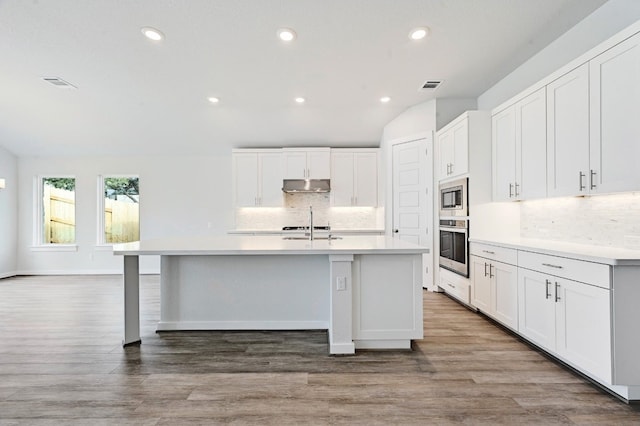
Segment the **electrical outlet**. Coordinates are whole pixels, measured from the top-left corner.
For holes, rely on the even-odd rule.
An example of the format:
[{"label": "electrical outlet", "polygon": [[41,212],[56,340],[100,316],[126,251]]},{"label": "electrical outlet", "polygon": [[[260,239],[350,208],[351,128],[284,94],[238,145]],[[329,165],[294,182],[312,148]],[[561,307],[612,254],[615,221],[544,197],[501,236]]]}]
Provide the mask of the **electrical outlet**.
[{"label": "electrical outlet", "polygon": [[341,291],[347,290],[346,289],[346,277],[342,276],[338,276],[336,282],[336,290]]}]

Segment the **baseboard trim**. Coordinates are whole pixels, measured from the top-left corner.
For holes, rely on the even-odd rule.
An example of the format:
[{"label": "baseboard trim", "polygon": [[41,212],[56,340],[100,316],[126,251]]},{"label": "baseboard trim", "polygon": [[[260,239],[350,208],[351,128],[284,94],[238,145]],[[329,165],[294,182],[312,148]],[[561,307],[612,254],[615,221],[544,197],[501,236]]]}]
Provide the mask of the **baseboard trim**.
[{"label": "baseboard trim", "polygon": [[323,330],[328,330],[328,322],[322,321],[160,321],[157,325],[157,331],[178,331],[201,330],[314,330],[318,329]]}]

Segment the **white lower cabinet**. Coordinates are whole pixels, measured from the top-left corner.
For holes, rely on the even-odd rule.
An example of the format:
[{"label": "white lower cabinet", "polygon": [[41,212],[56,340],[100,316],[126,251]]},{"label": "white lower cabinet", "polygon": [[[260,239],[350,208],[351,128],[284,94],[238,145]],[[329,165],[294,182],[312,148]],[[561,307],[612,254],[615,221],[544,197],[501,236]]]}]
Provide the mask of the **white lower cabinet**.
[{"label": "white lower cabinet", "polygon": [[[546,254],[544,250],[523,246],[505,246],[497,243],[471,241],[470,248],[471,306],[509,327],[537,346],[580,371],[626,400],[640,401],[640,342],[636,325],[640,323],[640,310],[637,306],[640,299],[640,287],[637,280],[640,275],[640,260],[636,259],[589,261],[571,253],[561,252],[557,255]],[[554,245],[550,241],[549,251]]]},{"label": "white lower cabinet", "polygon": [[537,345],[549,351],[578,368],[602,380],[611,382],[611,332],[610,291],[596,286],[521,268],[519,268],[519,332]]},{"label": "white lower cabinet", "polygon": [[[516,250],[492,248],[473,243],[469,252],[473,253],[470,257],[472,289],[472,297],[471,304],[479,310],[506,326],[514,330],[518,330],[518,299],[517,276],[517,266],[493,259],[497,258],[515,263],[516,255]],[[482,257],[477,254],[482,254],[489,257]]]}]

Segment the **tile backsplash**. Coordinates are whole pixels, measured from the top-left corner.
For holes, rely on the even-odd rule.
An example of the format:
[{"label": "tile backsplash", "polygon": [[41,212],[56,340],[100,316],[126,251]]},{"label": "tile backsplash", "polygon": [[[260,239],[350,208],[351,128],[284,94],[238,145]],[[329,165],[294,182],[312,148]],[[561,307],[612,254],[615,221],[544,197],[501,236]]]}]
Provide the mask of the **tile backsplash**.
[{"label": "tile backsplash", "polygon": [[640,249],[640,193],[627,193],[587,197],[575,197],[557,198],[522,202],[520,212],[520,232],[522,237],[566,241],[575,243],[592,244],[623,248]]},{"label": "tile backsplash", "polygon": [[310,192],[309,194],[284,194],[284,206],[275,208],[240,208],[235,210],[236,230],[278,230],[285,226],[304,226],[308,224],[309,212],[309,206],[313,207],[315,226],[324,226],[329,223],[333,229],[384,229],[384,207],[330,207],[330,195],[326,193],[315,194]]}]

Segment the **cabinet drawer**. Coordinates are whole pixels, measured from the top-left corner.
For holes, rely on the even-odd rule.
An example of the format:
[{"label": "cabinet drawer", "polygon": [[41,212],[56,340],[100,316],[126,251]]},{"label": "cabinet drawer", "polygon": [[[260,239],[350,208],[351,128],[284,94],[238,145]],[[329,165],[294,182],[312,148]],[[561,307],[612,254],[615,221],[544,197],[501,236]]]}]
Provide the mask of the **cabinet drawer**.
[{"label": "cabinet drawer", "polygon": [[517,258],[518,260],[517,250],[509,248],[485,244],[472,242],[470,244],[470,254],[473,255],[513,265],[517,265]]},{"label": "cabinet drawer", "polygon": [[608,265],[542,254],[523,251],[519,251],[518,260],[518,264],[520,267],[572,280],[586,283],[610,290],[610,268]]},{"label": "cabinet drawer", "polygon": [[448,294],[468,305],[470,304],[470,285],[468,279],[465,278],[446,270],[440,269],[440,282],[439,287],[443,289]]}]

